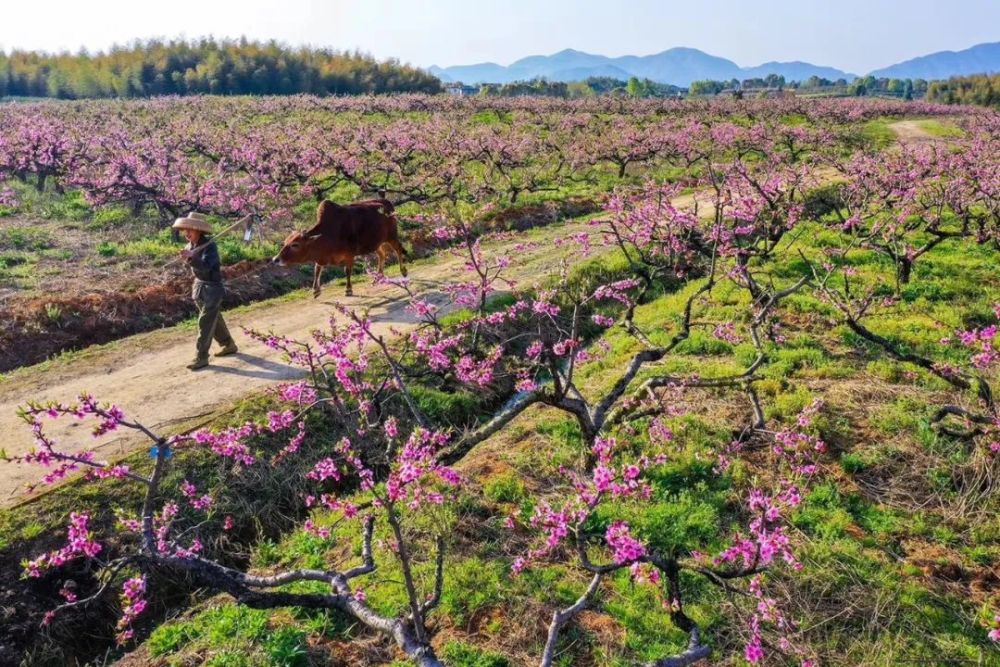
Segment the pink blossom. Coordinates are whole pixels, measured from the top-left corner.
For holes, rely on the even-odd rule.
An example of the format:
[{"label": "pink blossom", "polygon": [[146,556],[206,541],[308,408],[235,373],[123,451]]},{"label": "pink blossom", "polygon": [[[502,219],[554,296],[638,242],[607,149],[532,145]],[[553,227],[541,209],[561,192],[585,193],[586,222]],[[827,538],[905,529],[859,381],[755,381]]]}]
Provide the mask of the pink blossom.
[{"label": "pink blossom", "polygon": [[614,325],[615,321],[613,318],[609,317],[599,314],[594,314],[591,319],[600,326],[607,327]]},{"label": "pink blossom", "polygon": [[713,331],[713,335],[717,338],[731,344],[737,344],[741,342],[741,338],[735,333],[735,326],[731,321],[723,324],[717,325]]},{"label": "pink blossom", "polygon": [[395,417],[391,416],[386,419],[384,426],[384,430],[387,438],[391,440],[396,438],[398,434],[398,428],[397,423]]},{"label": "pink blossom", "polygon": [[134,632],[131,627],[133,621],[148,607],[145,599],[146,587],[146,580],[143,576],[129,579],[123,583],[121,597],[122,615],[117,624],[118,634],[117,638],[119,644],[123,644],[133,636]]},{"label": "pink blossom", "polygon": [[307,475],[308,478],[318,481],[323,481],[327,479],[333,479],[338,482],[341,478],[341,474],[337,464],[332,458],[325,458],[315,464],[312,470]]},{"label": "pink blossom", "polygon": [[745,657],[748,662],[752,664],[756,664],[765,656],[760,641],[760,636],[755,634],[747,644],[745,648]]},{"label": "pink blossom", "polygon": [[619,565],[634,562],[645,556],[645,547],[638,540],[631,536],[629,525],[621,521],[617,521],[609,525],[605,535],[605,539],[608,545],[612,549],[614,562]]}]

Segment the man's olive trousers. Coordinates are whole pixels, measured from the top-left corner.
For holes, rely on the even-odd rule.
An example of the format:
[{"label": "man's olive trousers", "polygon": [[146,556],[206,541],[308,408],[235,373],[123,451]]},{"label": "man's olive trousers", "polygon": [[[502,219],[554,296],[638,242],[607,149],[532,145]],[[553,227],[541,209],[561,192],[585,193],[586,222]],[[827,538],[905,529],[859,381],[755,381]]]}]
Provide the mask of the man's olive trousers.
[{"label": "man's olive trousers", "polygon": [[222,300],[225,293],[225,289],[222,283],[208,282],[197,280],[193,283],[192,296],[199,311],[198,325],[199,333],[197,344],[197,360],[208,360],[209,350],[213,339],[221,345],[226,346],[235,344],[221,313]]}]

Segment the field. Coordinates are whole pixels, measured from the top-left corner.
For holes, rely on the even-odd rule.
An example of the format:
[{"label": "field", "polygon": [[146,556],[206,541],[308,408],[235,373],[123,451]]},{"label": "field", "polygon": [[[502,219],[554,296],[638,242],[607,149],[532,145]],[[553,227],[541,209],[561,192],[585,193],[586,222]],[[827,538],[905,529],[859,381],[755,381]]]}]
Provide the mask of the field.
[{"label": "field", "polygon": [[[211,99],[0,106],[0,286],[4,319],[0,405],[7,507],[0,515],[0,664],[512,666],[1000,664],[1000,526],[997,485],[1000,427],[995,408],[1000,310],[1000,116],[986,110],[867,100],[468,100],[404,97]],[[383,195],[396,203],[405,243],[416,259],[409,277],[371,275],[349,299],[337,274],[317,301],[304,293],[305,273],[266,264],[288,230],[308,225],[319,197],[348,200]],[[243,354],[196,375],[182,369],[192,346],[187,283],[166,224],[192,207],[213,215],[218,228],[249,213],[258,219],[258,240],[221,242]]]},{"label": "field", "polygon": [[[791,100],[766,103],[518,100],[468,101],[404,96],[395,98],[266,98],[262,101],[236,98],[207,98],[178,101],[8,105],[0,121],[0,373],[53,355],[175,323],[193,314],[183,269],[176,261],[177,244],[165,227],[181,213],[196,208],[224,219],[253,214],[260,220],[254,244],[224,238],[221,249],[233,285],[229,306],[283,294],[301,283],[298,273],[261,265],[293,226],[312,219],[318,198],[350,200],[366,194],[384,194],[401,206],[402,223],[409,225],[411,250],[423,255],[433,244],[422,233],[421,219],[446,205],[477,221],[480,229],[519,229],[598,209],[612,187],[658,178],[683,185],[696,183],[700,167],[690,149],[692,123],[744,113],[798,128],[805,143],[844,133],[848,124],[865,124],[866,138],[879,143],[893,139],[883,120],[904,113],[898,103],[873,101],[860,107],[845,101],[814,103]],[[915,104],[905,113],[938,115],[954,113],[954,108]]]}]

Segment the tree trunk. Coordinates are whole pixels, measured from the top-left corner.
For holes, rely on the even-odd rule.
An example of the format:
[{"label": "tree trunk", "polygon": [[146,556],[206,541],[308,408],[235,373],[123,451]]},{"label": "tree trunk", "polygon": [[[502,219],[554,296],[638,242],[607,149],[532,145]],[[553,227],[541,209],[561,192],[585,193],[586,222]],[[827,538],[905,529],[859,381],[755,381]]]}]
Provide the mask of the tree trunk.
[{"label": "tree trunk", "polygon": [[899,258],[897,261],[897,277],[900,285],[904,285],[909,283],[911,276],[913,264],[913,260],[906,258]]}]

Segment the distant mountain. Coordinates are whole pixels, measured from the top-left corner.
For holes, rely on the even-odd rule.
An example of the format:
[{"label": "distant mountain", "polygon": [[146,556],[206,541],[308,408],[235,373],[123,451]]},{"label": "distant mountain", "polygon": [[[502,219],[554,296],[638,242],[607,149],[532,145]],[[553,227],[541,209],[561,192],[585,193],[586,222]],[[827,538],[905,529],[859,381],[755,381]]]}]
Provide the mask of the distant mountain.
[{"label": "distant mountain", "polygon": [[688,86],[692,81],[704,79],[725,80],[733,78],[741,78],[741,69],[732,61],[705,53],[697,49],[677,47],[645,57],[627,56],[614,59],[612,62],[640,78],[647,78],[660,83],[667,83],[680,86]]},{"label": "distant mountain", "polygon": [[912,59],[870,73],[877,78],[945,79],[949,77],[974,74],[1000,72],[1000,42],[980,44],[961,51],[943,51]]},{"label": "distant mountain", "polygon": [[506,67],[493,63],[481,63],[472,65],[443,68],[434,66],[428,71],[445,82],[461,81],[465,83],[505,83],[542,77],[554,81],[576,81],[592,77],[608,76],[627,79],[632,74],[611,64],[609,58],[568,49],[549,56],[533,56],[521,59]]},{"label": "distant mountain", "polygon": [[445,69],[435,65],[428,68],[428,72],[439,79],[444,83],[448,83],[454,81],[454,79],[448,73]]},{"label": "distant mountain", "polygon": [[[788,81],[804,81],[813,75],[833,81],[841,78],[852,81],[855,75],[833,68],[799,61],[787,62],[770,62],[757,66],[744,68],[727,59],[711,55],[697,49],[677,47],[647,56],[623,56],[614,58],[567,49],[548,56],[536,55],[523,58],[506,67],[495,63],[430,68],[430,72],[445,82],[460,81],[468,84],[485,83],[504,83],[541,77],[554,81],[573,81],[595,76],[607,76],[624,79],[635,76],[663,83],[687,87],[692,81],[706,79],[719,80],[763,78],[770,74],[782,75]],[[940,79],[958,75],[1000,72],[1000,42],[978,45],[959,52],[945,51],[913,59],[872,72],[874,77]]]},{"label": "distant mountain", "polygon": [[743,78],[763,78],[771,74],[777,74],[785,77],[786,81],[804,81],[814,76],[834,81],[842,78],[848,81],[853,80],[856,76],[831,67],[816,66],[809,63],[799,61],[787,62],[776,62],[772,61],[755,67],[743,69]]},{"label": "distant mountain", "polygon": [[550,76],[545,78],[555,81],[581,81],[593,77],[608,77],[620,80],[627,80],[632,76],[628,71],[613,65],[605,64],[591,67],[573,67],[556,71]]},{"label": "distant mountain", "polygon": [[800,62],[786,63],[768,63],[755,68],[742,68],[730,60],[708,54],[697,49],[678,47],[648,56],[625,56],[614,58],[567,49],[548,56],[535,55],[520,59],[507,67],[492,63],[442,68],[434,66],[429,70],[444,82],[459,81],[466,83],[504,83],[541,77],[554,81],[570,81],[586,79],[591,76],[610,76],[621,79],[627,79],[632,76],[680,86],[688,86],[692,81],[703,79],[723,80],[762,77],[772,73],[784,75],[787,80],[804,80],[814,75],[834,80],[838,78],[854,79],[854,76],[829,67],[822,67]]},{"label": "distant mountain", "polygon": [[510,65],[508,69],[517,73],[518,77],[533,78],[537,76],[544,76],[549,77],[557,71],[584,70],[609,65],[609,57],[589,54],[571,49],[566,49],[549,56],[530,56],[516,61]]},{"label": "distant mountain", "polygon": [[449,78],[441,81],[460,81],[464,83],[484,83],[488,82],[505,83],[516,79],[511,77],[506,67],[493,63],[479,63],[479,64],[441,68],[435,67],[430,71],[437,76],[442,77],[436,72],[442,72]]}]

